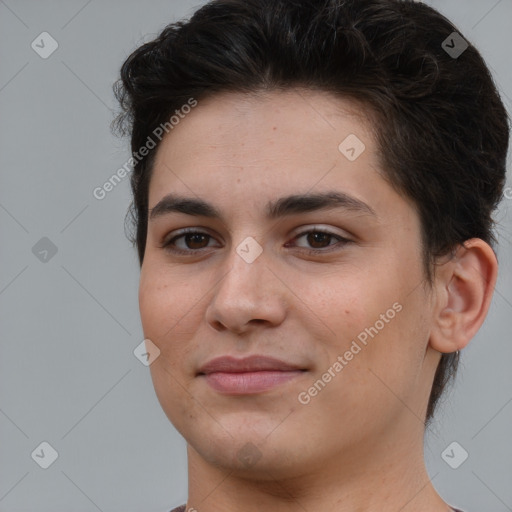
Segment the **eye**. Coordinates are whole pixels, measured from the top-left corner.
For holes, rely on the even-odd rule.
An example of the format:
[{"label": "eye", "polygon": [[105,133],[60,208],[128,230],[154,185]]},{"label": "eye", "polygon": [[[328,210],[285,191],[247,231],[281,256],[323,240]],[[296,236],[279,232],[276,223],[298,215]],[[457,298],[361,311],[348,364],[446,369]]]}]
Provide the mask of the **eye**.
[{"label": "eye", "polygon": [[209,247],[208,243],[214,238],[207,233],[192,229],[181,230],[181,232],[168,240],[164,240],[164,242],[159,246],[167,251],[177,254],[188,255],[194,252],[198,252]]},{"label": "eye", "polygon": [[[293,240],[296,241],[305,237],[305,241],[313,248],[298,244],[298,247],[305,248],[307,252],[314,253],[323,253],[330,252],[332,247],[336,248],[351,243],[351,240],[326,230],[315,228],[298,234]],[[334,239],[335,243],[331,243]]]}]

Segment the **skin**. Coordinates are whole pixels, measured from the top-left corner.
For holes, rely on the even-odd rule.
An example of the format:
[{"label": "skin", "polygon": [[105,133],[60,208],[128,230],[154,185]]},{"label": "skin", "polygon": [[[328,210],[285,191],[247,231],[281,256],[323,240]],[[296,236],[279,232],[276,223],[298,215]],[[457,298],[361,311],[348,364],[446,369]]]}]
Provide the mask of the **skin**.
[{"label": "skin", "polygon": [[[168,418],[187,441],[189,481],[188,507],[202,512],[259,511],[367,511],[436,512],[450,510],[429,481],[423,457],[424,418],[435,370],[442,353],[462,349],[477,332],[487,313],[496,279],[497,263],[491,247],[475,238],[438,264],[434,286],[426,285],[420,249],[420,222],[413,203],[393,189],[383,177],[370,120],[356,103],[321,92],[295,89],[252,96],[226,92],[204,100],[163,139],[158,151],[149,190],[150,211],[169,193],[206,200],[221,211],[222,220],[174,212],[149,220],[146,250],[140,276],[139,301],[144,334],[161,352],[150,368],[156,394]],[[218,393],[196,375],[200,366],[215,357],[228,354],[239,357],[262,353],[299,365],[308,371],[274,389],[257,394],[237,396]],[[298,213],[270,221],[264,213],[267,203],[285,195],[331,191],[347,193],[371,206],[376,215],[344,208]],[[298,394],[310,388],[365,329],[374,325],[396,302],[403,308],[306,404],[299,403]],[[351,133],[365,143],[365,151],[354,161],[349,161],[337,147]],[[195,228],[211,237],[175,239],[175,247],[189,252],[185,257],[160,246],[185,228]],[[263,252],[250,264],[235,251],[247,237],[255,238]],[[317,227],[334,234],[320,239],[301,234]],[[238,455],[249,449],[253,455],[244,462]],[[307,250],[316,248],[326,252],[312,255]],[[351,240],[343,245],[336,236]]]}]

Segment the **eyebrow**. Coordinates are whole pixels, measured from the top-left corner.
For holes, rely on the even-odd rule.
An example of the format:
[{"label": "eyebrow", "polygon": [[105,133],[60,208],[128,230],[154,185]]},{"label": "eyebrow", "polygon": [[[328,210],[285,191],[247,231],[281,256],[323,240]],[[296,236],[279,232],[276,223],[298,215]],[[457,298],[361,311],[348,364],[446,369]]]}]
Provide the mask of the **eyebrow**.
[{"label": "eyebrow", "polygon": [[[346,193],[337,191],[330,191],[321,193],[289,195],[268,203],[266,207],[267,218],[271,220],[281,218],[289,215],[339,208],[377,217],[376,212],[366,203]],[[149,219],[153,220],[162,216],[175,212],[193,216],[201,216],[216,219],[222,219],[222,215],[216,207],[201,199],[168,194],[157,203],[154,208],[147,210],[150,212]]]}]

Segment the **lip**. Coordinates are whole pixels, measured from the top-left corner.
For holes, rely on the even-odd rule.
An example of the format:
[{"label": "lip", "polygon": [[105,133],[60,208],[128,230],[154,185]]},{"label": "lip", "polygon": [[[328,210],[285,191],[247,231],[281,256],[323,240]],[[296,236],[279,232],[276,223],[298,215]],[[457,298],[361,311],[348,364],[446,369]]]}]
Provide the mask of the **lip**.
[{"label": "lip", "polygon": [[223,356],[215,358],[208,362],[199,369],[197,376],[204,379],[215,390],[222,393],[239,395],[260,393],[274,388],[302,375],[307,370],[297,365],[274,358],[260,355],[255,355],[240,359],[230,356]]},{"label": "lip", "polygon": [[198,374],[210,374],[215,372],[232,373],[252,372],[263,371],[284,371],[303,370],[300,366],[296,365],[271,357],[260,355],[254,355],[244,358],[236,358],[232,356],[222,356],[212,359],[200,368]]}]

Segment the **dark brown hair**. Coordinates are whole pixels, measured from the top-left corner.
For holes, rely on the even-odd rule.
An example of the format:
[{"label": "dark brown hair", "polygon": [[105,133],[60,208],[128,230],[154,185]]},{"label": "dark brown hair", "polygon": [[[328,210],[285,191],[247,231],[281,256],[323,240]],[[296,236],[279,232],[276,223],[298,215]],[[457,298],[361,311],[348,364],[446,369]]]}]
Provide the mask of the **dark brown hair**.
[{"label": "dark brown hair", "polygon": [[[398,0],[213,0],[195,12],[189,20],[169,24],[157,38],[137,48],[123,64],[115,92],[122,110],[114,125],[124,133],[131,133],[131,148],[134,153],[144,146],[156,127],[169,121],[170,116],[193,98],[199,101],[218,92],[259,92],[303,87],[330,92],[341,97],[356,100],[376,117],[375,127],[384,176],[399,192],[414,202],[421,220],[426,282],[432,284],[436,260],[470,238],[480,238],[495,247],[492,214],[501,199],[505,182],[509,127],[507,115],[491,76],[480,54],[471,44],[458,56],[446,50],[464,48],[465,40],[451,22],[429,6],[416,1]],[[146,157],[135,162],[131,180],[133,201],[128,211],[141,266],[144,257],[148,215],[148,187],[157,146]],[[437,403],[447,383],[456,373],[459,353],[442,354],[429,399],[426,422],[430,421]]]}]

